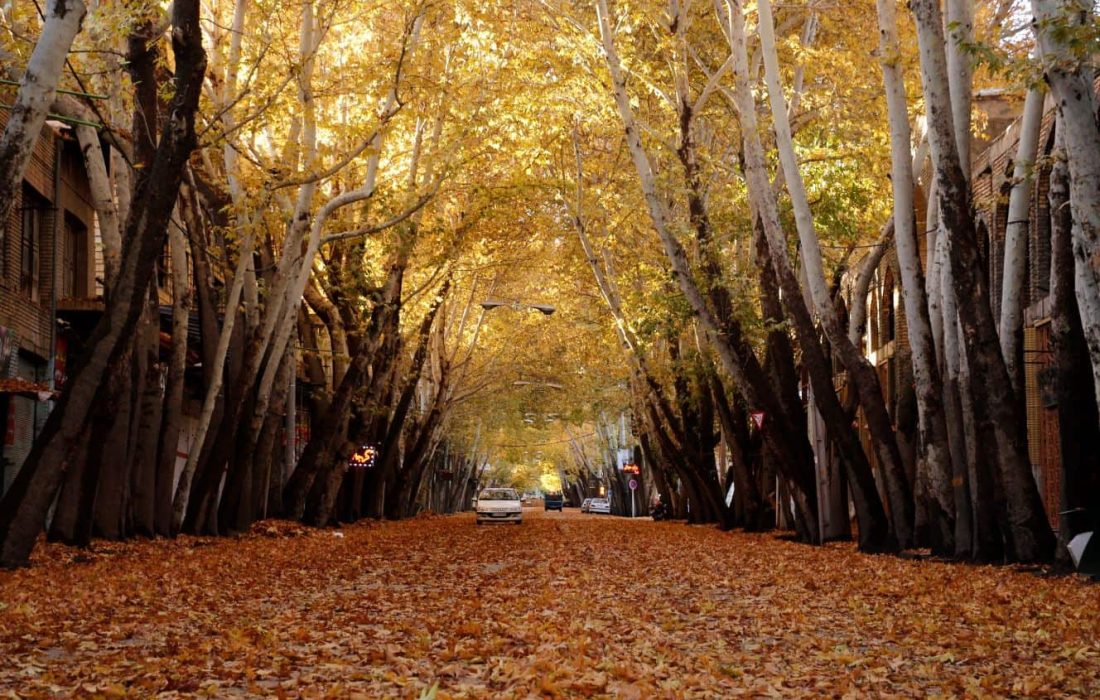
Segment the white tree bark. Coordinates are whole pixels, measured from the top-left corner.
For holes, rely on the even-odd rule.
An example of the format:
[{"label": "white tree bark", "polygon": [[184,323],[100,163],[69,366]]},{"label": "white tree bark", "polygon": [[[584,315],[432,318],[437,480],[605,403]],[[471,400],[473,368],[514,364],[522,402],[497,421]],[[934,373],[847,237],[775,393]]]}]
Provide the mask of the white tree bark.
[{"label": "white tree bark", "polygon": [[951,273],[951,266],[945,261],[949,253],[945,232],[941,230],[938,239],[938,245],[937,258],[943,261],[940,266],[943,310],[943,334],[945,373],[948,377],[958,380],[960,376],[962,355],[962,350],[959,337],[958,316],[958,310],[954,286]]},{"label": "white tree bark", "polygon": [[940,216],[949,237],[948,244],[966,362],[970,372],[975,416],[974,427],[982,442],[978,447],[989,454],[1000,475],[1004,495],[1003,514],[1008,524],[1009,555],[1028,562],[1048,557],[1054,542],[1031,471],[1021,415],[1000,350],[987,282],[981,268],[981,255],[963,165],[959,157],[952,104],[946,86],[949,81],[939,0],[910,0],[910,8],[916,21],[922,81],[931,150],[938,183]]},{"label": "white tree bark", "polygon": [[[240,236],[244,228],[253,226],[254,222],[250,211],[246,206],[244,189],[241,182],[238,147],[233,141],[237,123],[232,110],[233,102],[238,99],[237,87],[248,6],[248,0],[237,0],[234,6],[234,13],[230,32],[228,56],[225,64],[222,85],[214,101],[226,135],[222,150],[226,181],[233,206],[237,232]],[[253,333],[259,322],[259,293],[254,266],[252,260],[246,269],[242,296],[244,300],[244,311],[247,323],[246,330]]]},{"label": "white tree bark", "polygon": [[1070,205],[1074,222],[1073,239],[1076,274],[1076,293],[1092,364],[1095,389],[1100,397],[1100,126],[1097,122],[1097,99],[1092,86],[1091,72],[1085,70],[1082,60],[1088,57],[1074,55],[1074,48],[1069,45],[1065,30],[1097,21],[1092,12],[1093,3],[1086,0],[1032,0],[1039,54],[1044,64],[1044,72],[1059,110],[1059,129],[1064,140],[1070,178]]},{"label": "white tree bark", "polygon": [[[238,248],[238,260],[226,305],[226,309],[211,371],[211,383],[206,392],[188,458],[180,477],[173,502],[173,531],[178,532],[183,523],[194,476],[209,430],[216,403],[222,388],[225,364],[242,296],[252,264],[255,232],[253,226],[246,226]],[[295,254],[302,239],[301,232],[308,227],[308,213],[317,182],[311,179],[300,186],[293,219],[285,237],[269,303],[264,319],[259,352],[263,353],[268,346],[277,321],[285,308],[284,301],[292,265],[298,259]],[[319,42],[316,30],[312,4],[306,1],[302,6],[299,54],[302,64],[299,80],[299,98],[303,117],[300,135],[303,170],[312,167],[316,154],[316,133],[311,82],[314,66],[314,59]],[[236,6],[235,17],[243,25],[243,1]],[[227,170],[236,163],[235,154],[226,162]],[[281,358],[282,352],[270,356]],[[273,359],[272,364],[277,365],[279,360]]]},{"label": "white tree bark", "polygon": [[[833,348],[855,381],[872,435],[872,442],[882,464],[890,502],[895,534],[902,548],[912,545],[912,501],[894,432],[879,390],[877,374],[857,347],[851,343],[834,310],[812,214],[794,150],[780,76],[769,0],[758,0],[758,31],[779,159],[791,201],[801,248],[805,284],[821,325]],[[768,181],[767,167],[755,117],[755,101],[748,80],[748,62],[743,10],[741,0],[726,0],[726,15],[722,17],[734,57],[734,95],[741,126],[746,183],[751,207],[761,222],[778,276],[782,278],[790,274],[785,235],[779,222],[778,207]]]},{"label": "white tree bark", "polygon": [[879,50],[884,79],[891,141],[891,169],[895,239],[910,346],[918,411],[918,493],[926,499],[931,498],[941,511],[934,519],[933,526],[942,528],[940,534],[944,547],[953,551],[954,527],[953,523],[954,503],[951,482],[952,470],[947,431],[940,394],[941,381],[937,365],[914,219],[914,196],[915,184],[907,103],[903,76],[900,65],[895,0],[877,0],[880,37]]},{"label": "white tree bark", "polygon": [[[117,243],[119,250],[118,255],[121,259],[121,231],[125,229],[132,206],[132,195],[133,191],[131,167],[124,154],[116,148],[112,148],[110,153],[112,178],[118,219],[120,226],[120,235]],[[108,245],[108,241],[104,241],[104,246]]]},{"label": "white tree bark", "polygon": [[887,252],[894,232],[892,219],[884,228],[879,238],[871,249],[859,262],[860,268],[849,290],[850,303],[848,336],[851,343],[860,348],[861,352],[865,351],[864,340],[868,304],[867,298],[871,283],[881,261]]},{"label": "white tree bark", "polygon": [[1023,370],[1021,365],[1022,317],[1025,288],[1029,222],[1029,209],[1044,101],[1044,91],[1038,88],[1031,88],[1027,95],[1022,116],[1018,148],[1013,165],[1013,181],[1008,207],[999,328],[1000,343],[1005,362],[1017,396],[1023,396]]},{"label": "white tree bark", "polygon": [[[825,276],[822,255],[804,182],[801,176],[795,152],[779,70],[770,0],[758,0],[759,23],[757,28],[761,43],[764,71],[779,159],[794,213],[801,249],[804,275],[811,303],[832,343],[839,343],[838,338],[846,338],[833,311],[832,299]],[[733,31],[744,30],[740,7],[730,7]],[[742,120],[746,120],[746,113],[753,110],[745,101],[739,101]],[[742,121],[742,129],[749,130],[755,127]],[[750,157],[746,152],[746,168],[748,171]]]},{"label": "white tree bark", "polygon": [[971,116],[973,73],[972,61],[966,47],[973,42],[974,0],[945,0],[945,18],[947,38],[946,47],[946,56],[953,124],[959,157],[965,175],[969,180],[971,157]]},{"label": "white tree bark", "polygon": [[104,286],[108,296],[116,276],[121,256],[122,238],[117,206],[114,197],[111,178],[108,172],[96,129],[82,124],[75,127],[75,131],[83,156],[103,248],[104,276]]},{"label": "white tree bark", "polygon": [[[615,47],[607,0],[597,0],[597,16],[601,41],[611,78],[613,96],[624,127],[626,143],[636,170],[651,221],[665,251],[678,285],[713,344],[723,366],[751,407],[763,406],[767,400],[756,392],[743,367],[742,361],[734,347],[723,338],[720,325],[694,281],[686,253],[670,229],[670,215],[657,187],[655,172],[641,141],[639,129],[631,106],[621,62]],[[810,541],[820,542],[811,494],[796,492],[795,500]]]},{"label": "white tree bark", "polygon": [[[388,94],[380,115],[379,125],[370,142],[366,173],[362,185],[358,188],[333,197],[318,212],[309,228],[309,236],[306,250],[288,276],[278,322],[271,324],[276,330],[267,356],[274,358],[282,356],[296,323],[297,311],[313,268],[313,262],[323,241],[322,233],[328,218],[341,208],[370,198],[375,194],[385,128],[401,107],[397,93],[397,83],[400,79],[400,69]],[[254,414],[252,419],[255,430],[259,429],[266,414],[279,362],[268,362],[261,377],[257,391]],[[408,60],[418,47],[423,18],[421,14],[414,22],[406,41],[404,60]],[[269,337],[265,327],[265,337]]]},{"label": "white tree bark", "polygon": [[54,101],[57,85],[70,47],[81,26],[86,10],[83,0],[50,0],[47,5],[42,30],[29,59],[3,134],[0,138],[0,221],[5,221],[18,193],[35,145],[43,128],[50,106]]},{"label": "white tree bark", "polygon": [[185,515],[192,482],[205,439],[208,432],[218,396],[221,392],[224,375],[224,368],[231,338],[236,319],[248,261],[251,257],[253,238],[250,232],[241,243],[238,263],[226,305],[225,315],[215,354],[213,370],[211,374],[211,383],[206,392],[189,454],[178,481],[173,502],[172,528],[173,532],[179,532]]},{"label": "white tree bark", "polygon": [[933,342],[936,353],[937,361],[942,373],[946,371],[944,363],[944,321],[946,314],[943,307],[943,282],[944,278],[942,269],[945,265],[946,249],[941,246],[940,239],[938,203],[935,178],[931,177],[928,186],[928,191],[925,226],[926,244],[926,274],[929,312]]},{"label": "white tree bark", "polygon": [[[576,166],[576,189],[574,208],[570,213],[583,251],[592,271],[599,290],[614,320],[616,331],[627,357],[640,380],[640,390],[649,396],[655,410],[667,420],[668,416],[663,414],[664,398],[659,396],[652,381],[653,376],[645,352],[627,319],[623,310],[621,297],[614,283],[608,274],[612,267],[608,253],[605,249],[602,264],[589,238],[584,216],[583,185],[584,178],[579,139],[574,130],[574,151]],[[679,440],[670,433],[669,439],[679,446]]]}]

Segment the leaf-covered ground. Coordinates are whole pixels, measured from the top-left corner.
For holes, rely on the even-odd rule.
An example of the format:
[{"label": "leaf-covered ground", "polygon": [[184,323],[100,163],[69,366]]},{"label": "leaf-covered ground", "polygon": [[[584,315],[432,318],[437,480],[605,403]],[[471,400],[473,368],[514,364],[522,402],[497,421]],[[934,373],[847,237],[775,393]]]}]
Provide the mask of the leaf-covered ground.
[{"label": "leaf-covered ground", "polygon": [[476,527],[469,515],[351,526],[339,532],[303,530],[288,524],[261,524],[253,534],[237,540],[193,539],[96,546],[91,553],[54,546],[41,548],[32,569],[0,573],[0,696],[150,696],[419,697],[437,685],[437,697],[683,697],[869,695],[1100,696],[1100,586],[1067,577],[1046,577],[1014,570],[860,555],[847,545],[812,548],[761,535],[720,533],[712,528],[567,514],[531,513],[523,526]]}]

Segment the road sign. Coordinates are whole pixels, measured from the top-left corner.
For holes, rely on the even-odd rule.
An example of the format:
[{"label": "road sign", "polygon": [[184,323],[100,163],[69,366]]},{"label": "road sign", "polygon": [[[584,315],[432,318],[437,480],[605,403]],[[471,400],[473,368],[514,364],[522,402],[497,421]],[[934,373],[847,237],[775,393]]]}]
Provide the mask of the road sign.
[{"label": "road sign", "polygon": [[751,413],[751,417],[753,422],[758,430],[761,429],[765,418],[765,412],[761,411],[756,411]]},{"label": "road sign", "polygon": [[638,486],[638,482],[634,479],[629,479],[631,480],[627,483],[631,491],[636,490]]}]

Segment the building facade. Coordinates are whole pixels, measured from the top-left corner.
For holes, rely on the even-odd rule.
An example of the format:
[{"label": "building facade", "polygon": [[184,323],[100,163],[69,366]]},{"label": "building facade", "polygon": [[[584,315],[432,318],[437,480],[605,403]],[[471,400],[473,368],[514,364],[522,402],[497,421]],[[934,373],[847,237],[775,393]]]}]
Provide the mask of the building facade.
[{"label": "building facade", "polygon": [[[0,493],[9,488],[47,417],[54,392],[64,384],[70,338],[64,309],[74,304],[88,306],[96,293],[95,263],[96,251],[94,207],[80,149],[66,129],[52,123],[44,127],[35,147],[16,201],[11,208],[0,238],[0,415],[5,421],[4,439],[0,447]],[[6,115],[0,112],[0,129],[6,122]]]},{"label": "building facade", "polygon": [[[1048,198],[1054,137],[1055,109],[1048,95],[1042,120],[1038,157],[1030,192],[1026,278],[1024,282],[1024,371],[1026,416],[1031,464],[1050,523],[1057,529],[1061,507],[1061,460],[1056,396],[1050,385],[1053,378],[1053,356],[1050,331],[1051,292],[1051,212]],[[899,443],[903,450],[914,448],[916,411],[907,329],[896,256],[891,248],[879,263],[867,297],[867,325],[863,339],[863,350],[878,371],[889,409],[899,432]],[[1009,196],[1013,183],[1013,162],[1018,150],[1021,120],[1006,121],[1013,110],[1002,106],[998,108],[997,132],[990,139],[975,143],[971,174],[971,183],[979,236],[995,319],[1000,315]],[[924,221],[924,193],[917,191],[917,221]],[[875,461],[867,429],[861,420],[861,431],[870,458]],[[920,238],[921,262],[927,260],[924,234]]]}]

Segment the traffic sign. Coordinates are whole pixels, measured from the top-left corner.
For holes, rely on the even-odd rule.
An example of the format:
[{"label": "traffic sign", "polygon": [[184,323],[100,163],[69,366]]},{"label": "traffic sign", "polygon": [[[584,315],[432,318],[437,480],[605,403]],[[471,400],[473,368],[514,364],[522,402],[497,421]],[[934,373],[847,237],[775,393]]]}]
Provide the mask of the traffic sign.
[{"label": "traffic sign", "polygon": [[761,411],[756,411],[751,413],[751,417],[757,429],[760,430],[762,427],[765,417],[765,412]]},{"label": "traffic sign", "polygon": [[630,490],[636,490],[638,486],[638,482],[634,479],[630,479],[628,483]]}]

